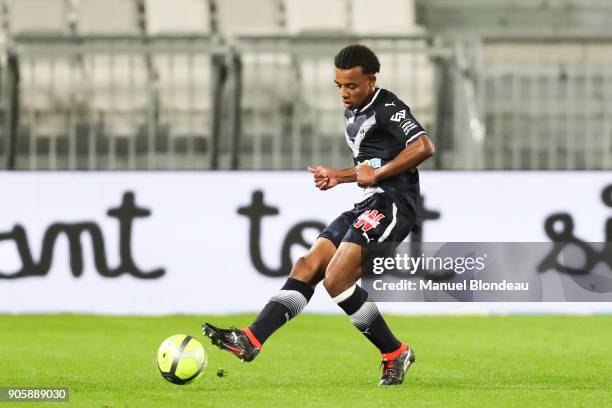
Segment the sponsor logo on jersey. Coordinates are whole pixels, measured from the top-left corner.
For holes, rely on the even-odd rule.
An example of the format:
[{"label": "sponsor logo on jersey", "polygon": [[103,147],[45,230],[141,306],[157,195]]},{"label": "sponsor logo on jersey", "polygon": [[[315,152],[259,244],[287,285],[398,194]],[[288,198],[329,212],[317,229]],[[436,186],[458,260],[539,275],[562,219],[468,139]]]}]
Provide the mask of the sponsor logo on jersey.
[{"label": "sponsor logo on jersey", "polygon": [[396,122],[400,122],[406,118],[406,110],[402,110],[397,112],[392,116],[391,116],[390,120]]},{"label": "sponsor logo on jersey", "polygon": [[368,210],[361,214],[353,226],[358,229],[362,229],[365,232],[367,232],[373,228],[376,228],[379,224],[381,220],[386,216],[378,212],[378,210]]}]

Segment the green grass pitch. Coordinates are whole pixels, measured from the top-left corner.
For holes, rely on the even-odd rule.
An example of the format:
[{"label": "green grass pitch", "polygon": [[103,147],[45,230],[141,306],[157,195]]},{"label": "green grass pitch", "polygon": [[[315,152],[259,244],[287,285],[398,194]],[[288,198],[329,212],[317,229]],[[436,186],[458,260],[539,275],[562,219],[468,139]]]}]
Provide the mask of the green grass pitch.
[{"label": "green grass pitch", "polygon": [[[403,386],[380,389],[377,383],[380,374],[378,353],[344,316],[312,315],[305,314],[292,321],[272,337],[254,363],[241,364],[235,357],[212,346],[200,334],[200,322],[207,321],[221,325],[246,325],[253,315],[218,316],[122,317],[103,317],[83,315],[0,316],[0,386],[23,387],[70,387],[70,403],[45,403],[50,406],[105,407],[402,407],[466,406],[523,407],[612,406],[612,316],[569,316],[423,317],[388,316],[387,320],[397,335],[415,347],[417,359]],[[178,386],[164,381],[156,368],[156,352],[161,340],[175,333],[189,334],[201,340],[208,352],[209,365],[202,377],[190,385]],[[0,402],[0,408],[38,406],[43,404]],[[218,368],[226,369],[227,377],[215,376]]]}]

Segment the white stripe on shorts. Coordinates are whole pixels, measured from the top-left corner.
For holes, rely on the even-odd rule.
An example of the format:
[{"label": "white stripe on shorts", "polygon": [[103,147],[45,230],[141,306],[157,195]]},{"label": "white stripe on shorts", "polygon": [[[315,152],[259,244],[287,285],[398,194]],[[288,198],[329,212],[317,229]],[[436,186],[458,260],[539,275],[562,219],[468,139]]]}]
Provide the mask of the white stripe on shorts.
[{"label": "white stripe on shorts", "polygon": [[389,236],[396,225],[397,221],[397,207],[395,203],[393,203],[392,206],[392,214],[393,218],[391,222],[387,228],[385,230],[378,240],[378,242],[384,242]]}]

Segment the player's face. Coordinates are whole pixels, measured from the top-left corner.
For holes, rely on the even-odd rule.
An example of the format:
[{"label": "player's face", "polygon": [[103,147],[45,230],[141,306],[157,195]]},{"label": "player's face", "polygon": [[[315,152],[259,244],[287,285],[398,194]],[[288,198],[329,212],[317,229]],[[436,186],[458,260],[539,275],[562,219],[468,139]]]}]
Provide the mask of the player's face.
[{"label": "player's face", "polygon": [[375,85],[376,77],[373,75],[364,75],[361,67],[354,67],[350,69],[335,69],[335,83],[339,91],[345,109],[355,109],[360,107],[363,103],[375,90]]}]

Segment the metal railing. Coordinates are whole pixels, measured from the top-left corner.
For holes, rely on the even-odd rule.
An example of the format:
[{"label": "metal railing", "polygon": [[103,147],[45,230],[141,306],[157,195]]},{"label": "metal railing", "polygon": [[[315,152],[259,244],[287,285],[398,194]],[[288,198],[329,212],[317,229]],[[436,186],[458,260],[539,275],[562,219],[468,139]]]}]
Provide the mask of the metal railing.
[{"label": "metal railing", "polygon": [[333,81],[333,55],[343,46],[354,41],[366,44],[377,50],[382,66],[377,85],[390,89],[405,101],[436,141],[438,154],[424,168],[444,169],[611,169],[612,161],[612,38],[489,38],[448,47],[428,36],[386,36],[366,37],[320,35],[237,37],[231,41],[201,36],[146,37],[15,37],[9,42],[0,62],[1,115],[0,156],[8,169],[72,169],[95,170],[170,169],[302,169],[309,164],[345,166],[351,163],[345,144],[342,109]]},{"label": "metal railing", "polygon": [[211,154],[215,143],[214,132],[223,116],[213,116],[213,106],[221,106],[222,92],[216,88],[225,85],[225,50],[206,37],[144,39],[140,37],[28,37],[16,38],[9,51],[16,61],[14,69],[20,78],[16,95],[18,121],[16,143],[12,148],[14,169],[110,169],[189,169],[210,168],[215,164]]},{"label": "metal railing", "polygon": [[503,37],[485,39],[482,44],[483,58],[479,71],[479,82],[484,101],[483,106],[487,131],[484,145],[486,168],[495,169],[582,169],[595,170],[612,168],[612,36],[580,36],[565,37],[555,36],[516,36],[511,38]]},{"label": "metal railing", "polygon": [[451,49],[433,44],[429,36],[380,36],[376,37],[330,36],[283,36],[247,37],[224,43],[209,37],[80,37],[15,37],[9,47],[9,54],[14,56],[13,75],[19,75],[21,81],[13,81],[16,95],[4,93],[6,101],[14,101],[17,108],[12,130],[5,126],[4,139],[16,141],[7,149],[9,169],[83,169],[88,170],[161,169],[301,169],[314,162],[343,167],[351,162],[345,146],[343,111],[333,81],[333,56],[343,45],[358,41],[371,45],[377,52],[383,65],[378,85],[390,89],[411,106],[413,113],[434,134],[438,119],[436,86],[440,85],[439,68],[451,60]]}]

